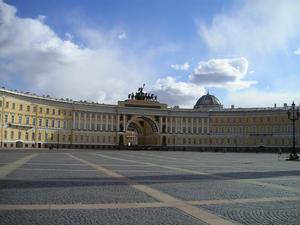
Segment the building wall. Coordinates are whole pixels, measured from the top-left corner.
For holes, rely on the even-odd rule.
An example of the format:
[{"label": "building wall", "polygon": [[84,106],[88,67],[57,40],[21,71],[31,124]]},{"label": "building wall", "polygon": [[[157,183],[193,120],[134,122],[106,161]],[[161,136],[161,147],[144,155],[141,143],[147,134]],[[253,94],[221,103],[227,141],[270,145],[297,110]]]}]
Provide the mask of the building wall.
[{"label": "building wall", "polygon": [[[292,124],[287,117],[287,108],[229,109],[217,109],[201,111],[192,109],[171,109],[162,104],[162,108],[128,107],[122,101],[117,105],[109,105],[60,100],[7,91],[0,89],[0,104],[1,148],[14,148],[18,142],[23,143],[23,147],[33,148],[54,147],[81,147],[118,146],[122,134],[125,146],[131,140],[135,140],[132,132],[128,132],[128,141],[126,134],[126,129],[132,121],[149,123],[144,131],[148,136],[143,139],[146,144],[148,139],[154,145],[162,146],[164,138],[167,146],[208,147],[255,147],[259,146],[274,147],[290,147],[292,143]],[[296,121],[297,144],[300,143],[299,131],[300,127],[300,122]],[[158,130],[151,134],[154,138],[150,140],[152,125]],[[151,106],[156,105],[151,102]]]}]

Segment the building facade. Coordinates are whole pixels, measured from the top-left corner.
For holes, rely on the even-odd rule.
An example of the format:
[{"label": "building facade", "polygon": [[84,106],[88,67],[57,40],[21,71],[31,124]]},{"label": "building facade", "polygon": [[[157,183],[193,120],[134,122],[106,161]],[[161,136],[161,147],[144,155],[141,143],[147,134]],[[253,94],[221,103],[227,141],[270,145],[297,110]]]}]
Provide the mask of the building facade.
[{"label": "building facade", "polygon": [[[55,99],[48,96],[37,96],[33,94],[2,89],[0,91],[0,125],[1,129],[0,134],[1,148],[93,148],[121,148],[137,146],[141,148],[159,148],[189,150],[205,150],[209,149],[220,150],[236,150],[251,151],[260,146],[269,149],[288,148],[292,147],[292,123],[288,120],[287,112],[290,106],[262,108],[224,108],[216,97],[208,93],[200,98],[192,109],[170,108],[165,104],[159,102],[153,94],[144,93],[143,88],[139,88],[138,92],[129,94],[127,99],[115,105],[92,103],[84,101],[75,101],[68,99]],[[296,146],[300,141],[299,131],[300,123],[296,120]]]}]

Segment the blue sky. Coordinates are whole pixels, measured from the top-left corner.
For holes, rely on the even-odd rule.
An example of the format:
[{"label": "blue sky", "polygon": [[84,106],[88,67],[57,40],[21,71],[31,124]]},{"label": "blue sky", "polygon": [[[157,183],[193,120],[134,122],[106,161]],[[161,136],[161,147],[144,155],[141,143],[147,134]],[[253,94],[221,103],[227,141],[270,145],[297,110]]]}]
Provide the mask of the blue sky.
[{"label": "blue sky", "polygon": [[192,107],[196,100],[209,89],[210,93],[216,95],[225,106],[250,107],[280,105],[294,101],[300,103],[299,85],[300,81],[300,24],[297,19],[300,14],[300,2],[296,0],[280,0],[275,3],[271,0],[249,1],[189,0],[185,1],[175,0],[152,1],[140,0],[123,1],[101,0],[78,1],[56,0],[49,1],[27,0],[0,0],[0,77],[1,85],[11,89],[34,92],[40,94],[108,103],[112,103],[125,98],[130,93],[146,82],[146,90],[157,93],[160,101],[167,103],[172,106]]}]

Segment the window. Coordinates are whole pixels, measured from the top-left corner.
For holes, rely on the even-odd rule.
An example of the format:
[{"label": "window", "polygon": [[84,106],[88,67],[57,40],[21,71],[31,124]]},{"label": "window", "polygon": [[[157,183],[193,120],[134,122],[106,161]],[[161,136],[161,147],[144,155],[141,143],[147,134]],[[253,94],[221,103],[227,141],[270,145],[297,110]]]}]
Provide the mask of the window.
[{"label": "window", "polygon": [[55,115],[55,109],[53,109],[52,112],[53,115]]},{"label": "window", "polygon": [[38,136],[38,140],[41,141],[41,133],[39,133]]},{"label": "window", "polygon": [[12,103],[12,109],[15,109],[15,103]]},{"label": "window", "polygon": [[5,119],[4,117],[5,121],[3,122],[8,123],[8,114],[5,114]]},{"label": "window", "polygon": [[58,120],[57,123],[58,128],[60,128],[60,120]]},{"label": "window", "polygon": [[29,125],[29,118],[30,120],[29,116],[26,116],[26,125]]},{"label": "window", "polygon": [[2,101],[0,101],[0,107],[2,107]]},{"label": "window", "polygon": [[43,111],[42,107],[40,107],[39,110],[40,113],[44,112]]},{"label": "window", "polygon": [[32,121],[32,125],[35,126],[36,124],[36,118],[34,117]]},{"label": "window", "polygon": [[34,106],[33,108],[33,112],[37,112],[37,106]]},{"label": "window", "polygon": [[14,131],[11,131],[10,138],[13,139],[14,137]]},{"label": "window", "polygon": [[51,141],[53,141],[54,137],[53,133],[51,133],[51,139],[50,137]]},{"label": "window", "polygon": [[46,109],[46,114],[49,114],[49,108]]},{"label": "window", "polygon": [[48,139],[48,135],[49,134],[45,133],[45,138],[46,142]]},{"label": "window", "polygon": [[19,106],[19,110],[22,111],[23,109],[23,105],[21,103]]},{"label": "window", "polygon": [[6,102],[6,108],[9,108],[9,102]]},{"label": "window", "polygon": [[50,120],[46,119],[46,127],[50,126],[49,125],[49,121]]},{"label": "window", "polygon": [[4,134],[4,138],[7,139],[7,131],[5,130]]},{"label": "window", "polygon": [[15,115],[13,113],[11,116],[11,123],[14,123],[15,117]]},{"label": "window", "polygon": [[55,125],[55,120],[52,120],[52,127],[56,126]]},{"label": "window", "polygon": [[28,140],[29,135],[27,131],[25,134],[25,140]]},{"label": "window", "polygon": [[27,112],[30,112],[30,106],[28,104],[27,108]]},{"label": "window", "polygon": [[39,118],[39,126],[42,127],[42,120],[43,119]]},{"label": "window", "polygon": [[22,134],[20,130],[18,133],[18,139],[21,139],[21,136]]},{"label": "window", "polygon": [[18,123],[21,124],[22,124],[22,115],[19,115],[18,119]]},{"label": "window", "polygon": [[61,115],[61,111],[59,109],[58,111],[58,115]]}]

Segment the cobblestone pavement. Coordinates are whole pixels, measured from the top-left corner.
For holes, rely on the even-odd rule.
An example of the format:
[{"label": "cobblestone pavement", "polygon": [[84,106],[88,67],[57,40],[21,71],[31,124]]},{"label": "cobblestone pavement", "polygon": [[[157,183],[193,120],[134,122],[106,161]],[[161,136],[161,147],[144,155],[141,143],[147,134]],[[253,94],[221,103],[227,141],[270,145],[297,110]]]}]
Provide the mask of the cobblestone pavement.
[{"label": "cobblestone pavement", "polygon": [[203,224],[221,225],[232,224],[300,224],[300,162],[292,162],[277,158],[276,154],[220,153],[186,152],[130,151],[54,150],[22,150],[8,151],[0,150],[0,224],[100,224]]}]

